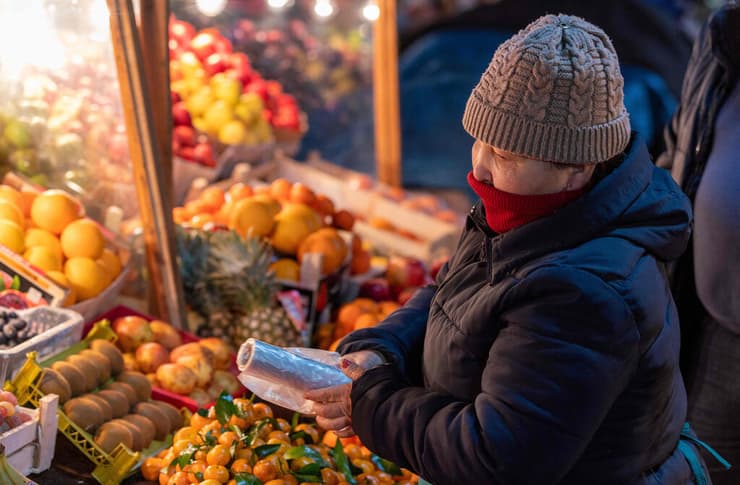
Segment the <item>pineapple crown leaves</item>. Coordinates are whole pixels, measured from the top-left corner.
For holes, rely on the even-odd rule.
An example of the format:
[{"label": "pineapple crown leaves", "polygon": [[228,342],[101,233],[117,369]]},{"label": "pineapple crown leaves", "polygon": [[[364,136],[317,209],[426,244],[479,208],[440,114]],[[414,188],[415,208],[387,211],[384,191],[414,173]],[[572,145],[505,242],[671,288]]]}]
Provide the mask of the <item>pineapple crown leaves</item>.
[{"label": "pineapple crown leaves", "polygon": [[258,238],[243,239],[234,231],[205,232],[200,230],[178,229],[177,238],[178,253],[180,258],[180,269],[187,300],[196,311],[206,316],[218,312],[226,312],[238,314],[248,314],[262,308],[268,308],[272,306],[277,287],[274,277],[269,267],[273,254],[272,249],[267,243]]}]

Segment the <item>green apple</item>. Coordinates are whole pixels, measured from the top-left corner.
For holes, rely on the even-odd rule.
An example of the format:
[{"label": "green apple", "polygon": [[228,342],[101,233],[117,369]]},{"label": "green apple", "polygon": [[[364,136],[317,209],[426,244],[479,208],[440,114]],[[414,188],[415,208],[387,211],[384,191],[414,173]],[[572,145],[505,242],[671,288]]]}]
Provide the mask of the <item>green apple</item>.
[{"label": "green apple", "polygon": [[220,142],[229,145],[238,145],[243,143],[247,134],[247,130],[243,122],[236,120],[231,120],[221,127],[218,132],[218,138]]},{"label": "green apple", "polygon": [[215,100],[205,113],[204,119],[207,133],[214,135],[218,134],[221,128],[234,118],[233,108],[224,101],[222,100]]},{"label": "green apple", "polygon": [[230,105],[236,105],[239,100],[241,92],[241,83],[236,79],[230,77],[223,73],[218,73],[211,78],[210,83],[213,93],[216,98],[224,101]]}]

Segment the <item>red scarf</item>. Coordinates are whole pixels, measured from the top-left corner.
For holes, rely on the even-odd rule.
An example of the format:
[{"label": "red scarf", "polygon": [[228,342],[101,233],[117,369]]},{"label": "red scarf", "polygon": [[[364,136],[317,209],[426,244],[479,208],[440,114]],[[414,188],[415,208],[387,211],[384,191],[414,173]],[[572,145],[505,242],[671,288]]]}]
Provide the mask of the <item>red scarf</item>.
[{"label": "red scarf", "polygon": [[468,182],[470,186],[481,199],[485,209],[486,219],[490,228],[497,233],[503,233],[550,214],[581,196],[585,188],[574,190],[548,194],[528,195],[513,194],[496,189],[493,185],[486,184],[475,179],[471,170],[468,175]]}]

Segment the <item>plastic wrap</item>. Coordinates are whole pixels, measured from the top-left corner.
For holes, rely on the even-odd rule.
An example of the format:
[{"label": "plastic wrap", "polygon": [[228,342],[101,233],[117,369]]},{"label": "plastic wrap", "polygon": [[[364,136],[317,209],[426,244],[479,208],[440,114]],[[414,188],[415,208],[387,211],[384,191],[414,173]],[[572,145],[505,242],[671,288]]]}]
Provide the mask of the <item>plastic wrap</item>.
[{"label": "plastic wrap", "polygon": [[242,384],[261,398],[277,405],[305,414],[312,414],[313,401],[304,399],[303,395],[310,390],[347,384],[352,382],[338,367],[339,354],[318,349],[298,348],[281,348],[250,337],[240,348],[237,358],[237,365],[241,371],[239,378]]}]

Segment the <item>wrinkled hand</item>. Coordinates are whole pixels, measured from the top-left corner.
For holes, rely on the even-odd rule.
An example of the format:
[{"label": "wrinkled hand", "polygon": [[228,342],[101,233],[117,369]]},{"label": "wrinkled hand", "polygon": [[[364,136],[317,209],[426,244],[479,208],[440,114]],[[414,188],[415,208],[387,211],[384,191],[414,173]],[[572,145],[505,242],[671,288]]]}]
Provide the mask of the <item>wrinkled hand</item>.
[{"label": "wrinkled hand", "polygon": [[[304,395],[305,398],[314,401],[313,409],[316,414],[317,424],[324,429],[333,431],[341,438],[355,436],[351,424],[351,402],[350,395],[352,383],[317,389],[309,391]],[[340,362],[340,366],[343,372],[353,381],[357,379],[366,371],[383,363],[383,358],[377,353],[373,351],[360,351],[344,355]]]}]

